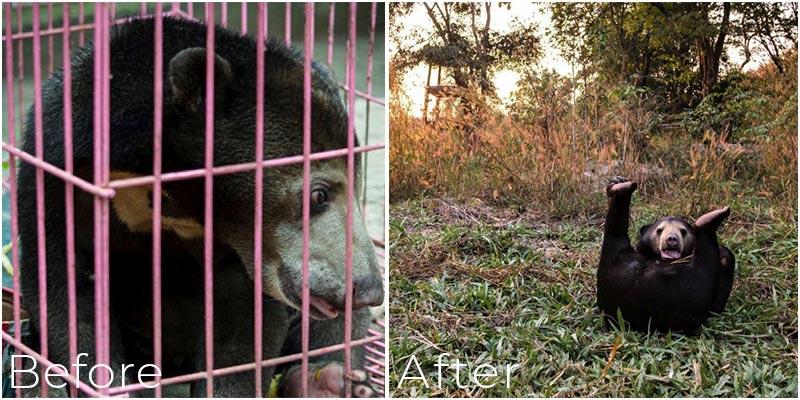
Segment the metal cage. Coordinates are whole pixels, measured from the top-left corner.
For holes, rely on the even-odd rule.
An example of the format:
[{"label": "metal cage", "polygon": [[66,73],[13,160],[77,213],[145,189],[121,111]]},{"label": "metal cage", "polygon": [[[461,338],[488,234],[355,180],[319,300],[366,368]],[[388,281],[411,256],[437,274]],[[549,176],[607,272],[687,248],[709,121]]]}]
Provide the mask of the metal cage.
[{"label": "metal cage", "polygon": [[[47,267],[45,257],[39,257],[40,297],[41,350],[37,353],[23,344],[22,335],[23,318],[20,303],[17,191],[17,162],[28,163],[36,167],[39,252],[43,254],[46,236],[42,215],[46,212],[43,197],[44,173],[63,180],[66,191],[68,298],[70,361],[75,361],[78,332],[75,316],[75,234],[69,226],[74,220],[74,189],[94,195],[95,350],[97,363],[106,363],[110,360],[109,303],[109,225],[110,201],[119,189],[152,185],[153,191],[153,363],[158,366],[162,363],[161,281],[161,196],[161,182],[194,179],[204,179],[205,216],[204,227],[205,332],[206,370],[189,374],[156,379],[156,396],[160,396],[162,386],[205,379],[208,397],[213,396],[213,377],[245,371],[256,371],[256,395],[262,396],[259,371],[263,368],[300,360],[304,394],[307,389],[309,357],[339,351],[345,352],[344,368],[347,374],[351,372],[350,353],[352,346],[365,346],[368,355],[366,369],[379,393],[385,392],[385,326],[382,317],[377,317],[367,337],[354,341],[350,336],[352,309],[352,290],[347,292],[345,304],[345,339],[342,344],[309,350],[309,188],[311,161],[340,157],[347,159],[347,254],[345,271],[348,287],[352,288],[352,241],[354,196],[369,196],[355,193],[355,153],[381,152],[374,156],[383,160],[383,142],[369,144],[370,129],[383,133],[383,127],[369,126],[370,105],[385,108],[385,101],[372,93],[377,11],[377,3],[370,3],[369,41],[366,58],[357,59],[356,39],[357,4],[328,4],[327,39],[327,64],[334,64],[334,49],[345,49],[345,79],[341,84],[348,110],[348,147],[317,153],[311,153],[311,61],[314,55],[315,3],[241,4],[239,16],[228,15],[228,4],[173,3],[169,5],[141,3],[138,15],[118,17],[115,4],[63,4],[62,21],[54,21],[54,8],[62,5],[5,3],[3,9],[4,84],[5,89],[3,149],[7,156],[7,169],[3,183],[10,207],[10,230],[12,287],[3,289],[13,300],[13,318],[4,318],[3,342],[10,352],[32,356],[44,367],[53,364],[48,360],[47,297],[46,286],[41,281]],[[215,369],[212,289],[213,259],[213,182],[215,176],[244,172],[255,173],[254,242],[255,255],[261,255],[261,226],[263,183],[260,177],[264,168],[274,168],[290,164],[302,164],[304,173],[303,238],[302,353],[271,359],[262,359],[259,342],[262,336],[260,299],[261,281],[254,278],[255,328],[255,363]],[[201,169],[162,173],[162,56],[164,15],[208,21],[207,45],[209,55],[214,53],[214,24],[235,25],[244,33],[255,33],[257,46],[256,125],[254,136],[256,156],[253,162],[233,165],[216,165],[213,159],[214,137],[214,62],[206,66],[206,98],[205,167]],[[112,25],[123,24],[139,15],[155,18],[154,122],[153,174],[149,176],[113,180],[110,175],[109,88],[110,84],[109,33]],[[263,159],[264,105],[264,47],[268,29],[268,12],[284,12],[284,35],[287,45],[292,43],[292,12],[302,7],[304,14],[304,151],[302,155],[275,159]],[[42,73],[44,61],[48,75],[61,63],[64,76],[64,98],[71,98],[72,90],[70,60],[71,50],[84,44],[88,35],[93,35],[95,71],[94,99],[94,181],[85,181],[73,173],[72,150],[72,106],[68,100],[64,105],[65,168],[44,162],[42,146]],[[29,155],[18,147],[17,134],[22,131],[23,107],[27,96],[32,96],[37,153]],[[95,389],[83,381],[78,390],[89,396],[122,396],[145,388],[139,383]],[[338,45],[334,31],[336,10],[346,11],[347,41]],[[366,120],[362,145],[355,146],[355,125],[357,112]],[[384,266],[384,228],[372,235],[379,259]],[[384,192],[372,200],[379,204],[370,215],[385,224]],[[33,95],[25,94],[26,64],[32,67]],[[70,384],[73,396],[78,377],[70,371],[63,379]],[[31,13],[33,22],[29,30],[22,24],[25,13]],[[53,43],[61,40],[61,60],[56,59]],[[365,63],[366,76],[357,76],[357,62]],[[78,6],[78,24],[71,23],[70,11]],[[384,180],[384,176],[369,175],[365,169],[363,178]],[[106,370],[100,369],[100,382],[108,382]],[[48,396],[45,380],[41,378],[42,396]],[[84,11],[93,6],[93,17],[91,21]],[[356,83],[362,79],[364,90],[356,90]],[[363,107],[356,108],[357,98]]]}]

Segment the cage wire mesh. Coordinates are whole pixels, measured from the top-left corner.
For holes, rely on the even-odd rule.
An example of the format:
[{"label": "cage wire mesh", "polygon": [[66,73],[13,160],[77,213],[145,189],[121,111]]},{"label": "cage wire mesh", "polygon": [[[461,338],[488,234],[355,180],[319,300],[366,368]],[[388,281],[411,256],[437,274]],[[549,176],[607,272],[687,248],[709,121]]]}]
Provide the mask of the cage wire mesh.
[{"label": "cage wire mesh", "polygon": [[[36,167],[36,200],[36,213],[41,216],[46,212],[42,193],[45,174],[61,179],[65,186],[68,298],[70,362],[76,359],[78,331],[75,320],[75,266],[74,193],[81,190],[94,196],[94,314],[97,363],[108,364],[110,357],[109,274],[115,273],[109,262],[109,205],[117,190],[150,185],[154,193],[161,193],[161,183],[198,178],[205,180],[204,251],[206,369],[192,373],[155,379],[157,397],[165,386],[207,380],[206,395],[213,396],[213,378],[301,360],[303,394],[307,390],[309,357],[344,350],[346,374],[352,367],[349,356],[353,346],[363,346],[366,351],[365,369],[374,388],[383,395],[385,388],[384,308],[375,308],[373,324],[364,338],[351,339],[352,290],[347,290],[344,343],[317,349],[309,349],[309,300],[308,285],[309,211],[308,198],[311,161],[342,157],[348,161],[347,265],[345,269],[348,288],[352,288],[352,224],[354,197],[359,195],[369,234],[381,265],[385,265],[384,206],[383,33],[377,4],[334,3],[322,4],[288,2],[284,4],[226,3],[98,3],[44,4],[4,3],[3,8],[3,173],[3,345],[3,397],[23,394],[9,389],[10,356],[24,354],[36,359],[43,369],[53,364],[48,360],[47,297],[45,246],[47,239],[43,219],[37,217],[39,278],[40,329],[38,338],[27,338],[31,317],[21,308],[16,175],[22,162]],[[213,177],[240,172],[255,173],[256,199],[263,197],[262,170],[301,163],[304,171],[303,256],[302,352],[272,359],[262,359],[260,348],[261,324],[260,301],[255,300],[255,362],[221,368],[214,368],[213,312],[211,280],[213,272],[212,219]],[[256,155],[253,162],[233,165],[214,165],[214,62],[206,63],[206,101],[205,144],[206,163],[203,169],[163,172],[162,150],[163,68],[163,18],[167,16],[210,22],[257,37],[256,123],[254,136]],[[133,18],[155,18],[153,118],[153,174],[147,177],[115,178],[110,175],[110,91],[109,33],[112,26],[129,23]],[[95,78],[93,135],[94,181],[78,178],[72,162],[72,102],[64,102],[64,138],[65,158],[63,167],[44,162],[42,136],[42,81],[63,67],[64,98],[72,99],[70,53],[93,40]],[[265,36],[282,37],[286,44],[304,49],[304,155],[264,160],[263,155],[264,94],[263,52]],[[339,84],[349,114],[347,148],[311,153],[311,57],[327,64],[342,79]],[[161,265],[161,197],[153,195],[153,364],[162,364]],[[123,396],[145,388],[142,384],[93,388],[71,371],[63,376],[72,395]],[[33,106],[37,146],[34,154],[21,150],[20,140],[27,108]],[[262,202],[254,202],[255,254],[260,255]],[[208,59],[213,56],[214,29],[207,29]],[[40,349],[36,352],[24,344],[24,339],[39,340]],[[269,395],[261,392],[260,374],[256,373],[256,395]],[[361,193],[354,193],[356,176],[363,180]],[[254,299],[261,292],[260,279],[254,279]],[[110,382],[106,371],[99,369],[98,381]],[[48,396],[48,389],[41,378],[41,396]],[[361,153],[362,166],[353,165],[357,153]],[[364,168],[361,176],[355,174],[355,168]],[[359,146],[353,142],[358,134]]]}]

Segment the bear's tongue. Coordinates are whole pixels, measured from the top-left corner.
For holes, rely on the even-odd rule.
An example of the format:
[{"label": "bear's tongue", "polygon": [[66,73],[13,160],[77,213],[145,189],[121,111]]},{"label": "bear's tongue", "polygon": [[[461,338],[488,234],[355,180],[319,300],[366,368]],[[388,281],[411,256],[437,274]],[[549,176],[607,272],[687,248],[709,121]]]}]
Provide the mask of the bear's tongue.
[{"label": "bear's tongue", "polygon": [[680,253],[678,250],[672,249],[662,249],[661,252],[661,258],[666,261],[672,261],[677,259],[680,258]]},{"label": "bear's tongue", "polygon": [[332,319],[338,316],[338,310],[326,301],[320,298],[315,296],[310,296],[310,306],[312,307],[327,317]]}]

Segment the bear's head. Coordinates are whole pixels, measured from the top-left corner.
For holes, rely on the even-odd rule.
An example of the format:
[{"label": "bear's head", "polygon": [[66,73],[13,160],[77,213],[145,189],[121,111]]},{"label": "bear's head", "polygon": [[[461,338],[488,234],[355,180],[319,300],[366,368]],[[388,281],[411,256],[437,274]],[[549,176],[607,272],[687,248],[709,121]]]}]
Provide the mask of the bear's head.
[{"label": "bear's head", "polygon": [[689,256],[693,253],[694,241],[694,232],[692,226],[684,219],[677,217],[667,217],[659,220],[654,223],[640,227],[640,238],[638,248],[640,253],[654,258],[658,258],[666,262],[671,262]]},{"label": "bear's head", "polygon": [[[255,259],[255,173],[252,169],[244,172],[215,175],[213,182],[213,225],[215,245],[232,250],[238,255],[250,277],[261,280],[264,294],[300,310],[303,284],[304,246],[303,212],[304,196],[304,173],[303,162],[274,165],[263,169],[261,257]],[[380,305],[383,300],[383,280],[373,243],[364,222],[360,197],[360,157],[356,154],[354,161],[352,208],[348,211],[348,165],[346,156],[311,161],[308,197],[310,205],[308,254],[311,317],[318,319],[334,318],[345,308],[345,267],[347,258],[352,255],[353,309]],[[254,163],[256,152],[256,61],[254,40],[218,28],[215,53],[214,148],[214,166]],[[163,160],[165,172],[203,168],[205,160],[205,90],[206,48],[194,47],[165,54]],[[266,43],[264,75],[264,160],[303,155],[304,146],[304,114],[303,55],[275,41]],[[348,117],[337,82],[325,67],[313,62],[310,121],[312,153],[347,148]],[[164,183],[164,220],[169,224],[168,210],[180,210],[182,216],[173,222],[177,234],[193,240],[202,239],[204,215],[204,182],[203,178]],[[352,247],[348,246],[348,218],[352,219]]]}]

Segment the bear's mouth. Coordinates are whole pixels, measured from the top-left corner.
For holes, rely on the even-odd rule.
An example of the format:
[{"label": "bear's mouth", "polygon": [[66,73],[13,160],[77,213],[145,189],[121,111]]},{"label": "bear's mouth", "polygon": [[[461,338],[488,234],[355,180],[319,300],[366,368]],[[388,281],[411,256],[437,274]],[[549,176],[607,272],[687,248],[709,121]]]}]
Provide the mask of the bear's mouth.
[{"label": "bear's mouth", "polygon": [[[333,319],[339,316],[340,310],[330,302],[320,297],[313,294],[312,291],[309,298],[309,309],[311,318],[315,320],[326,320]],[[295,296],[292,296],[294,300],[293,303],[298,311],[302,309],[302,299],[299,294]]]},{"label": "bear's mouth", "polygon": [[311,295],[309,306],[329,320],[337,317],[339,313],[339,310],[325,300],[317,296]]},{"label": "bear's mouth", "polygon": [[678,249],[674,248],[669,248],[667,249],[661,249],[660,254],[661,259],[665,261],[673,261],[678,259],[681,257],[681,253]]},{"label": "bear's mouth", "polygon": [[[281,263],[278,275],[280,282],[280,290],[286,299],[286,304],[298,310],[302,310],[302,292],[297,288],[301,285],[295,283],[287,272],[288,269],[285,263]],[[310,316],[316,320],[324,320],[336,318],[339,314],[340,310],[330,302],[317,295],[310,291],[309,306]]]}]

